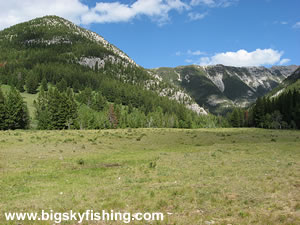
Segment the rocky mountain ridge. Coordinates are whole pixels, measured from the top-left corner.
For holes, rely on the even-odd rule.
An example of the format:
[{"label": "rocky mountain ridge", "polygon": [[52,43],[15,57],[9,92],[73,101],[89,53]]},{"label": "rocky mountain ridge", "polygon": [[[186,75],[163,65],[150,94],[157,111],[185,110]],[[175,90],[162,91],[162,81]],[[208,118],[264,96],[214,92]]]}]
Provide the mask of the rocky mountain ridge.
[{"label": "rocky mountain ridge", "polygon": [[194,98],[199,105],[203,106],[210,111],[216,113],[225,113],[230,108],[234,106],[245,107],[252,103],[259,97],[267,93],[277,86],[285,79],[293,73],[298,67],[294,65],[288,66],[274,66],[270,68],[262,67],[236,67],[220,65],[199,66],[195,65],[189,66],[182,66],[174,68],[160,68],[150,70],[165,81],[182,88]]},{"label": "rocky mountain ridge", "polygon": [[[105,73],[106,65],[114,65],[113,74],[124,82],[142,85],[146,89],[156,92],[159,96],[165,96],[180,103],[185,104],[187,108],[191,109],[199,114],[207,114],[205,110],[201,107],[182,89],[169,83],[163,81],[135,63],[131,58],[118,48],[111,44],[98,34],[80,27],[65,19],[55,16],[46,16],[44,17],[35,19],[6,29],[0,32],[0,45],[2,41],[3,52],[7,50],[4,46],[11,45],[22,45],[22,47],[35,48],[39,47],[43,48],[49,46],[61,46],[66,49],[70,48],[70,52],[62,54],[63,60],[68,59],[68,63],[76,63],[90,68],[94,70],[101,70]],[[5,63],[10,60],[16,59],[0,59],[0,63]],[[141,74],[137,72],[127,72],[136,70],[137,67]]]}]

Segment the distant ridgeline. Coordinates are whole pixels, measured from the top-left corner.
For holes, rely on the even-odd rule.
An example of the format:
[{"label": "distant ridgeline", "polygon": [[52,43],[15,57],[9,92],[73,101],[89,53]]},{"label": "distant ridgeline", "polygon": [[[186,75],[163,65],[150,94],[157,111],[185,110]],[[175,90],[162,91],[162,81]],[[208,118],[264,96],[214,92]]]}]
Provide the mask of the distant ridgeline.
[{"label": "distant ridgeline", "polygon": [[[16,25],[0,32],[0,81],[2,88],[0,106],[1,122],[0,129],[24,129],[30,127],[40,129],[89,129],[139,127],[155,127],[186,128],[223,126],[222,118],[207,114],[203,108],[196,104],[192,98],[181,89],[161,80],[150,72],[139,66],[123,52],[109,43],[100,36],[92,32],[79,27],[68,21],[55,16],[47,16]],[[17,118],[9,118],[9,112],[14,109],[9,106],[11,95],[14,95],[20,106],[20,113],[19,117],[23,118],[21,123]],[[35,99],[33,107],[29,107],[30,121],[26,104],[28,98]],[[5,85],[10,85],[12,89],[8,91]],[[24,102],[20,96],[19,91],[24,98]],[[7,125],[12,123],[16,125]]]},{"label": "distant ridgeline", "polygon": [[228,114],[227,117],[231,124],[231,125],[235,127],[252,126],[271,129],[300,129],[300,66],[294,73],[283,81],[279,86],[263,97],[259,97],[253,105],[248,109],[235,108],[233,112]]},{"label": "distant ridgeline", "polygon": [[[155,127],[182,128],[219,127],[230,126],[252,126],[268,128],[300,128],[299,119],[299,68],[293,75],[289,76],[292,72],[296,70],[298,66],[263,68],[265,67],[242,68],[228,67],[221,65],[203,67],[193,66],[147,70],[139,66],[122,51],[106,41],[102,36],[77,26],[62,18],[54,16],[47,16],[16,25],[0,32],[0,82],[2,91],[0,93],[0,129],[89,129]],[[237,106],[247,107],[259,97],[269,92],[275,87],[265,98],[260,98],[249,109],[233,108]],[[206,113],[210,110],[216,114],[224,114],[229,111],[227,118]]]}]

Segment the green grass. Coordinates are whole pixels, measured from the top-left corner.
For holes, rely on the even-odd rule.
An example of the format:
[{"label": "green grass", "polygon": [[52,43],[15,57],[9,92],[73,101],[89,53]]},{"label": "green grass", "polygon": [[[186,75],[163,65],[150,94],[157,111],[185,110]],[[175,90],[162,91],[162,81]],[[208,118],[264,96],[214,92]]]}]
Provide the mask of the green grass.
[{"label": "green grass", "polygon": [[[191,130],[169,129],[125,129],[123,130],[77,131],[0,131],[0,224],[7,224],[4,217],[4,212],[38,212],[43,209],[64,212],[70,210],[81,212],[90,209],[97,211],[108,209],[132,212],[164,212],[166,217],[163,222],[154,222],[150,224],[207,224],[211,223],[220,224],[300,224],[300,131],[287,131],[252,129],[209,129]],[[24,222],[24,224],[42,224],[37,222]],[[8,224],[21,224],[15,221]],[[124,224],[116,222],[106,224]],[[49,222],[44,224],[54,224]]]}]

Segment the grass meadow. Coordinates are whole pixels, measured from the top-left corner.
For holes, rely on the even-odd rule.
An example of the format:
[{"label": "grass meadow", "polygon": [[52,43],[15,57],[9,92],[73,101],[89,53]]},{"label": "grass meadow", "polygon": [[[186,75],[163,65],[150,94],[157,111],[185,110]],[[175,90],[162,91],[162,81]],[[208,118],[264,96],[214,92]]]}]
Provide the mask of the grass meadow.
[{"label": "grass meadow", "polygon": [[[84,212],[89,208],[95,211],[108,210],[134,212],[164,212],[165,221],[141,222],[134,222],[130,224],[167,224],[171,225],[226,224],[300,224],[300,132],[256,129],[204,129],[192,130],[170,129],[125,129],[121,130],[63,131],[0,131],[0,224],[55,224],[51,222],[15,221],[7,222],[3,212],[38,212],[42,210],[52,210],[58,212],[65,212],[69,210]],[[122,222],[91,222],[88,224],[125,224]],[[65,222],[62,224],[77,224],[74,222]]]}]

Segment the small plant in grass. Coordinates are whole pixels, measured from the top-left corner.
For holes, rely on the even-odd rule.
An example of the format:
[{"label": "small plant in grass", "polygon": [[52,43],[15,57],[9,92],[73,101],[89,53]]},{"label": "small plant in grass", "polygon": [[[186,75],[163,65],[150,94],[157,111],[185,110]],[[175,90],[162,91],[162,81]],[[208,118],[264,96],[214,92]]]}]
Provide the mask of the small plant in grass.
[{"label": "small plant in grass", "polygon": [[83,159],[79,159],[78,161],[77,159],[77,163],[80,165],[84,165],[85,163]]},{"label": "small plant in grass", "polygon": [[272,142],[276,142],[276,139],[272,138],[271,141]]},{"label": "small plant in grass", "polygon": [[155,192],[153,191],[150,192],[150,196],[151,198],[155,197]]},{"label": "small plant in grass", "polygon": [[141,141],[142,137],[141,135],[140,137],[136,138],[136,141]]},{"label": "small plant in grass", "polygon": [[149,163],[149,168],[153,169],[156,168],[157,165],[155,161],[153,161]]}]

